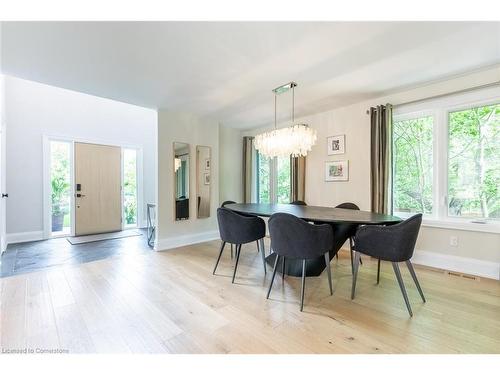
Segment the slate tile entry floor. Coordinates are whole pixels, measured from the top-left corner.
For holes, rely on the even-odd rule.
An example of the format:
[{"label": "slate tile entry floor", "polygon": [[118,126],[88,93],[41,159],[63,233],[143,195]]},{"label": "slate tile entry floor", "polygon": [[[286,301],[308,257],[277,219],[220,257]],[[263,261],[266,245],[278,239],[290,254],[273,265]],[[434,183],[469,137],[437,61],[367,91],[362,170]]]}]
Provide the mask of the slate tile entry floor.
[{"label": "slate tile entry floor", "polygon": [[147,233],[146,229],[136,229],[143,235],[116,239],[112,239],[76,245],[70,244],[66,238],[60,238],[15,244],[10,244],[2,255],[1,260],[0,277],[5,277],[37,271],[55,266],[77,264],[90,262],[107,258],[115,255],[147,252],[152,250],[147,244]]}]

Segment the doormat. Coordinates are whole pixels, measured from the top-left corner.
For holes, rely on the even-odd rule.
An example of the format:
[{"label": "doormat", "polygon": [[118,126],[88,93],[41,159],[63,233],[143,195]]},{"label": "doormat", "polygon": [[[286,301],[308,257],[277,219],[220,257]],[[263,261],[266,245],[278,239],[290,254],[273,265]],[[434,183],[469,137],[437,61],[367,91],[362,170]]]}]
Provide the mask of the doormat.
[{"label": "doormat", "polygon": [[124,231],[115,232],[89,235],[73,237],[67,237],[68,242],[74,245],[100,241],[107,240],[117,239],[136,236],[140,236],[143,234],[135,230],[128,230]]}]

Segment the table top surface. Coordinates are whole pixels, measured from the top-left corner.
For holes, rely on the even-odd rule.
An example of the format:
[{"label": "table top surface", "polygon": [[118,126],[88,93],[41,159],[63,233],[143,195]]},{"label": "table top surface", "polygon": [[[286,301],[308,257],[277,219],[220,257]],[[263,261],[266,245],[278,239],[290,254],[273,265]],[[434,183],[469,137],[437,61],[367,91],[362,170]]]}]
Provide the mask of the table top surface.
[{"label": "table top surface", "polygon": [[316,222],[333,223],[364,224],[394,224],[403,221],[398,217],[391,215],[382,214],[366,211],[327,207],[317,206],[306,206],[287,204],[259,204],[255,203],[243,204],[229,204],[224,207],[240,213],[249,214],[260,216],[268,217],[276,213],[286,213],[291,214],[305,220]]}]

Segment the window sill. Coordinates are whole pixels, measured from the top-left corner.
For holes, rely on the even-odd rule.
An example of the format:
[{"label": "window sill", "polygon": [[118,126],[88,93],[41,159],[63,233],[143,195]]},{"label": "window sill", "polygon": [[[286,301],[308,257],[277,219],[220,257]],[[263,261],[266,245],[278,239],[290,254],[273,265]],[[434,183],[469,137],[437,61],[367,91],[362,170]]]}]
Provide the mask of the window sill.
[{"label": "window sill", "polygon": [[[478,223],[472,222],[472,219],[446,219],[438,219],[424,216],[422,222],[422,226],[427,227],[432,227],[436,228],[449,229],[469,231],[479,232],[492,233],[500,234],[500,222],[494,222],[490,221],[485,223]],[[395,212],[394,215],[405,219],[410,217],[414,214],[403,213],[399,213]]]},{"label": "window sill", "polygon": [[431,227],[447,229],[451,229],[469,231],[479,232],[492,233],[500,234],[500,223],[494,223],[490,222],[484,223],[475,223],[470,221],[464,220],[457,221],[451,220],[444,220],[428,219],[424,218],[421,226],[427,227]]}]

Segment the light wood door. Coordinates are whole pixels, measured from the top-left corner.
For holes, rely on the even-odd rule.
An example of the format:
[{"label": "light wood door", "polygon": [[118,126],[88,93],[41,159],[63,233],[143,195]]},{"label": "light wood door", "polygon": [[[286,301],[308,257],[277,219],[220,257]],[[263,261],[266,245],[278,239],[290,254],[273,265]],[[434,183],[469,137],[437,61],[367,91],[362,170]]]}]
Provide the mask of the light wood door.
[{"label": "light wood door", "polygon": [[81,143],[75,143],[75,208],[75,235],[95,234],[122,230],[121,190],[121,147]]}]

